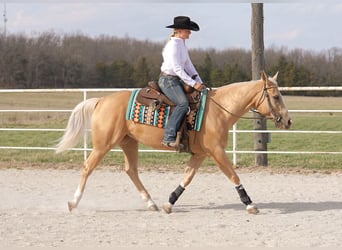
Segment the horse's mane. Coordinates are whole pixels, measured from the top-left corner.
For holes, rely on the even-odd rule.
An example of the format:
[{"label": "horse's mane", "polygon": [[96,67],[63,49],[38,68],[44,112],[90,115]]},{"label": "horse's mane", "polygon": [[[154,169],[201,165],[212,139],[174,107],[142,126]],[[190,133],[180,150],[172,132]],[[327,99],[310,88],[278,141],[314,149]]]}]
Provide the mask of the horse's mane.
[{"label": "horse's mane", "polygon": [[216,88],[216,91],[213,92],[220,92],[229,93],[231,91],[235,91],[237,88],[241,90],[243,86],[250,86],[251,84],[255,84],[259,82],[261,80],[249,80],[251,81],[238,82],[232,83]]}]

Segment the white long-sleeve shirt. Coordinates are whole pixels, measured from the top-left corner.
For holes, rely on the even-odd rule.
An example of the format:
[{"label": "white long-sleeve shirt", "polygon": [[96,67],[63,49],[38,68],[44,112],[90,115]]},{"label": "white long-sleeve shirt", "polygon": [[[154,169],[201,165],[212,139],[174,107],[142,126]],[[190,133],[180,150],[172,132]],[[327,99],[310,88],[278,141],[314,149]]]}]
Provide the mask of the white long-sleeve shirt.
[{"label": "white long-sleeve shirt", "polygon": [[[163,58],[163,62],[161,67],[161,71],[167,74],[177,76],[187,84],[193,87],[197,81],[198,82],[203,83],[197,72],[189,56],[188,50],[185,44],[185,40],[180,38],[171,37],[170,41],[168,41],[163,50],[162,54]],[[191,78],[193,75],[197,75],[196,79]]]}]

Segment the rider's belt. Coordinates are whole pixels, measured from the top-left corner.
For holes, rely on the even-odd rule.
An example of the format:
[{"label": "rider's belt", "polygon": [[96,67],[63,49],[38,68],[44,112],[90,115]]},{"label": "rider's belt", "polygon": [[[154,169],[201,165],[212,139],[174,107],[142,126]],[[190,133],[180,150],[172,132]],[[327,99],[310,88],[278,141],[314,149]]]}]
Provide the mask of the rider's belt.
[{"label": "rider's belt", "polygon": [[162,72],[161,71],[160,76],[165,77],[172,78],[181,79],[179,77],[175,75],[171,75],[164,72]]},{"label": "rider's belt", "polygon": [[[164,72],[161,72],[160,75],[161,76],[165,77],[174,78],[181,79],[179,77],[175,75],[171,75]],[[196,75],[198,74],[194,75],[191,77],[194,81],[196,79],[198,75]]]}]

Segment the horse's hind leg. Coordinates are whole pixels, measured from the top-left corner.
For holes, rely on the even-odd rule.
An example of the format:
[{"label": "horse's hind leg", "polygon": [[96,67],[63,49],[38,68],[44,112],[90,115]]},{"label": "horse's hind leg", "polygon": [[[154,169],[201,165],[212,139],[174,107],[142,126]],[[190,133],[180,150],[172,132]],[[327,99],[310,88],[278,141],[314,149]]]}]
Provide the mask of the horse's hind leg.
[{"label": "horse's hind leg", "polygon": [[109,149],[105,151],[101,151],[94,149],[84,163],[83,167],[80,181],[76,191],[74,195],[74,199],[73,200],[68,202],[69,211],[71,212],[73,209],[77,207],[82,197],[85,187],[88,178],[92,172],[98,164],[103,158],[105,154],[109,151]]},{"label": "horse's hind leg", "polygon": [[159,210],[157,206],[153,200],[152,200],[150,195],[142,183],[139,177],[138,170],[138,142],[130,137],[126,136],[122,142],[121,141],[120,146],[123,150],[125,159],[125,170],[128,175],[140,193],[142,198],[146,203],[147,206],[149,210],[153,211],[157,211]]}]

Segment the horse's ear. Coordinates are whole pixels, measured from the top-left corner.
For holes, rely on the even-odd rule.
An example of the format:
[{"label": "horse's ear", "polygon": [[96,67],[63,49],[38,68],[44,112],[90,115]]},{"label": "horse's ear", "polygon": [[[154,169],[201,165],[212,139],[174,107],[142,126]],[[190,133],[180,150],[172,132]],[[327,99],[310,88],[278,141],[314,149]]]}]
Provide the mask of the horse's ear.
[{"label": "horse's ear", "polygon": [[276,72],[276,74],[272,77],[276,82],[278,75],[279,71]]},{"label": "horse's ear", "polygon": [[262,71],[262,79],[264,82],[268,82],[267,81],[268,78],[266,73],[264,72],[266,71]]}]

